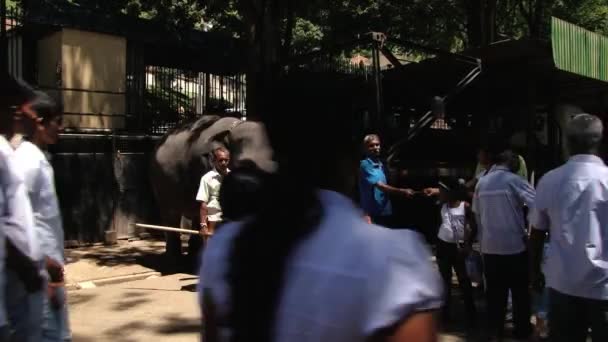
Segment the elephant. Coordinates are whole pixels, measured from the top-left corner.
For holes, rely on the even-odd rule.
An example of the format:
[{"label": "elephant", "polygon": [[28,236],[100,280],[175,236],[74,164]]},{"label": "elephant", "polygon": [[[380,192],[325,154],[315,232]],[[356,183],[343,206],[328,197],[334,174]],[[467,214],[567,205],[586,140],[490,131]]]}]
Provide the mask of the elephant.
[{"label": "elephant", "polygon": [[[153,153],[150,169],[150,180],[159,209],[163,225],[173,227],[181,225],[180,222],[197,219],[199,215],[199,204],[195,199],[201,177],[213,168],[210,156],[215,147],[222,146],[228,148],[231,153],[231,168],[238,167],[240,163],[254,164],[261,170],[271,173],[275,170],[276,166],[272,158],[272,151],[263,124],[258,122],[241,120],[230,117],[221,118],[213,115],[207,115],[170,131],[159,141]],[[181,256],[181,242],[179,234],[166,234],[167,238],[166,252],[168,256],[175,258]]]}]

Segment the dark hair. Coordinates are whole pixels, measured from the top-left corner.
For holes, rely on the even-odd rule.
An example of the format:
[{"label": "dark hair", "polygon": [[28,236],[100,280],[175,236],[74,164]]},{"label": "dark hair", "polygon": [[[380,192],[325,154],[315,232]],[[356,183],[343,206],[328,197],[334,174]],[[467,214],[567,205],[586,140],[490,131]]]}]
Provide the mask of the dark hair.
[{"label": "dark hair", "polygon": [[17,108],[33,98],[34,98],[34,89],[24,81],[19,79],[14,78],[4,71],[0,71],[0,129],[4,130],[10,128],[12,125],[14,114]]},{"label": "dark hair", "polygon": [[61,102],[57,101],[52,98],[47,93],[37,90],[35,90],[33,99],[30,102],[31,107],[36,113],[38,117],[42,119],[42,123],[44,124],[50,121],[56,117],[63,115],[63,107]]},{"label": "dark hair", "polygon": [[238,221],[255,214],[259,210],[261,201],[265,195],[263,192],[263,185],[267,180],[269,175],[259,168],[254,162],[241,161],[238,167],[232,170],[224,179],[220,188],[219,196],[219,200],[224,219],[228,221]]},{"label": "dark hair", "polygon": [[6,110],[12,107],[20,105],[33,98],[35,90],[26,82],[20,79],[16,79],[4,71],[0,71],[0,111],[4,112]]},{"label": "dark hair", "polygon": [[258,199],[262,205],[256,216],[242,227],[231,248],[229,269],[227,277],[230,286],[231,302],[228,323],[232,331],[231,341],[271,341],[273,336],[276,310],[283,287],[286,263],[295,247],[315,231],[323,215],[315,190],[320,186],[331,186],[338,178],[340,162],[350,158],[357,160],[359,143],[355,141],[351,130],[352,118],[349,114],[350,96],[338,92],[327,84],[315,84],[314,89],[292,84],[281,84],[273,95],[273,99],[277,99],[264,119],[275,158],[279,165],[279,172],[269,179],[265,187],[264,198]]},{"label": "dark hair", "polygon": [[467,199],[468,195],[466,185],[457,178],[452,176],[445,178],[441,180],[440,185],[440,190],[445,191],[448,196],[449,200],[456,201],[463,201]]}]

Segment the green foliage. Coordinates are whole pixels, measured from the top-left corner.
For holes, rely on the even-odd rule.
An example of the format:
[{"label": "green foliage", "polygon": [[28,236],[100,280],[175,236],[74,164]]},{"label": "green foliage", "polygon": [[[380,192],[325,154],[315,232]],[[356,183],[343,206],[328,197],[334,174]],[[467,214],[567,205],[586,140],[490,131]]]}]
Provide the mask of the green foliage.
[{"label": "green foliage", "polygon": [[560,1],[556,1],[552,9],[553,10],[553,14],[563,19],[574,23],[592,31],[606,35],[608,35],[608,0],[562,0]]},{"label": "green foliage", "polygon": [[[291,5],[283,15],[283,25],[278,25],[276,29],[285,32],[290,17],[294,16],[291,39],[287,41],[291,54],[300,54],[325,45],[331,45],[351,39],[357,34],[373,31],[382,31],[392,37],[451,50],[460,50],[470,44],[471,27],[466,26],[472,18],[485,15],[471,6],[478,3],[497,7],[492,18],[497,31],[494,40],[520,38],[533,33],[535,24],[547,31],[549,18],[554,15],[596,32],[608,34],[608,0],[309,0],[305,1],[291,0]],[[79,6],[106,13],[121,13],[159,21],[177,29],[194,28],[227,32],[236,37],[243,37],[248,30],[245,15],[264,2],[259,0],[63,0]],[[14,6],[21,0],[8,0],[9,6]],[[285,5],[286,0],[274,0]],[[401,51],[406,54],[412,51]]]}]

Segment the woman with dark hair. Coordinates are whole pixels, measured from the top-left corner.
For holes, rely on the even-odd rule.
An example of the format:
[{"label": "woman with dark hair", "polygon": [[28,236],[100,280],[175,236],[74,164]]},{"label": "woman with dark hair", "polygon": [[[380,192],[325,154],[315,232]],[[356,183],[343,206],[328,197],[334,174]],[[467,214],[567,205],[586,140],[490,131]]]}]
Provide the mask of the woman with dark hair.
[{"label": "woman with dark hair", "polygon": [[54,173],[47,150],[48,145],[57,143],[62,127],[63,107],[43,91],[34,91],[32,98],[24,105],[25,109],[33,114],[22,121],[23,131],[28,140],[19,135],[12,138],[11,143],[15,150],[15,160],[24,178],[34,214],[34,227],[42,256],[42,264],[47,282],[47,287],[39,300],[40,314],[38,325],[42,327],[41,337],[35,340],[46,342],[71,340],[67,318],[66,294],[64,284],[64,234],[62,220],[54,180]]},{"label": "woman with dark hair", "polygon": [[265,172],[257,167],[254,162],[246,161],[240,161],[238,166],[231,171],[225,178],[220,189],[219,196],[220,207],[222,208],[225,222],[242,220],[256,213],[260,205],[262,198],[263,183],[267,180],[268,176]]},{"label": "woman with dark hair", "polygon": [[[229,223],[222,227],[210,242],[203,256],[200,288],[205,325],[204,329],[205,341],[290,341],[435,341],[436,333],[433,311],[441,306],[441,285],[438,274],[433,268],[430,254],[420,236],[409,230],[390,230],[366,223],[361,212],[350,199],[356,184],[359,145],[352,135],[351,95],[341,96],[331,89],[313,89],[282,86],[274,98],[280,100],[265,120],[279,170],[264,186],[256,215],[242,222]],[[289,112],[278,111],[289,108]]]}]

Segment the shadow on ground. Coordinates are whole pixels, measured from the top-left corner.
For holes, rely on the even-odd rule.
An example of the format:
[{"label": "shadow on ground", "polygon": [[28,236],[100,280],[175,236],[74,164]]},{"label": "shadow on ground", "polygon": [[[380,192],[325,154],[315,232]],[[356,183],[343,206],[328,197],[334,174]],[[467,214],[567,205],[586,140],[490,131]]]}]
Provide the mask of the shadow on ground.
[{"label": "shadow on ground", "polygon": [[[177,317],[171,316],[173,317],[164,317],[162,322],[151,324],[145,321],[137,321],[127,323],[103,332],[103,336],[109,341],[122,342],[133,342],[137,341],[137,335],[144,331],[153,331],[155,334],[164,336],[185,335],[191,336],[195,334],[198,335],[202,330],[202,325],[200,319],[194,319],[177,316]],[[88,342],[90,340],[81,340],[84,342]],[[80,340],[74,339],[75,342]]]},{"label": "shadow on ground", "polygon": [[[197,273],[197,263],[198,257],[191,256],[185,253],[179,260],[168,258],[165,253],[164,241],[160,240],[148,240],[146,241],[122,242],[118,245],[108,246],[92,246],[65,250],[69,265],[77,262],[81,260],[88,260],[93,261],[98,267],[111,267],[137,265],[147,268],[151,271],[159,272],[163,275],[168,275],[178,273]],[[187,249],[185,244],[183,250]],[[198,256],[198,253],[192,253]]]}]

